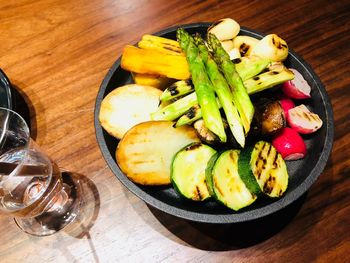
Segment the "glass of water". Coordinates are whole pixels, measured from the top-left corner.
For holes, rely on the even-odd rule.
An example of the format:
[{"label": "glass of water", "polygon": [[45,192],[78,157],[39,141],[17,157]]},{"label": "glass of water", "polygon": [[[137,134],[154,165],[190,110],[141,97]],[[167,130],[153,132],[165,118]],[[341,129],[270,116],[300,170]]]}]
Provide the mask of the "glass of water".
[{"label": "glass of water", "polygon": [[75,181],[66,174],[63,176],[57,165],[44,153],[39,148],[30,137],[30,132],[28,126],[23,118],[14,111],[4,108],[0,108],[0,210],[14,217],[17,224],[22,230],[30,234],[40,236],[50,235],[62,229],[76,217],[79,210],[79,181]]}]

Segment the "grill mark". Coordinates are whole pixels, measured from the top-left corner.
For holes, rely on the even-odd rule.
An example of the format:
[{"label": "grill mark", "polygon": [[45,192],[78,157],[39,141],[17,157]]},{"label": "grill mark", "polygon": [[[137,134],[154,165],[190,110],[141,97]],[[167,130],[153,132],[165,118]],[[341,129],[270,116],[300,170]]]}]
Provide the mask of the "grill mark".
[{"label": "grill mark", "polygon": [[202,144],[200,143],[194,143],[189,146],[185,148],[187,149],[184,150],[188,151],[192,151],[196,149],[201,147]]},{"label": "grill mark", "polygon": [[178,49],[173,47],[174,46],[163,46],[164,49],[169,50],[175,52],[179,54],[181,54],[181,53]]},{"label": "grill mark", "polygon": [[197,184],[196,187],[196,192],[199,199],[197,200],[202,200],[203,199],[203,195],[202,197],[201,192]]},{"label": "grill mark", "polygon": [[274,160],[272,164],[273,164],[273,169],[276,169],[278,166],[277,159],[278,161],[278,153],[274,151],[275,153],[275,155]]},{"label": "grill mark", "polygon": [[178,87],[174,84],[175,85],[171,85],[168,89],[168,90],[170,93],[170,94],[174,96],[175,95],[179,94],[179,92]]},{"label": "grill mark", "polygon": [[213,177],[213,182],[215,187],[222,196],[224,196],[224,195],[217,182],[216,177]]},{"label": "grill mark", "polygon": [[264,193],[271,194],[272,191],[274,186],[275,186],[276,182],[276,178],[274,177],[270,174],[269,178],[265,181],[263,188]]},{"label": "grill mark", "polygon": [[235,58],[233,61],[234,64],[238,64],[242,61],[241,58]]},{"label": "grill mark", "polygon": [[246,43],[242,43],[239,48],[239,49],[241,56],[244,56],[247,52],[249,50],[250,46],[245,44]]},{"label": "grill mark", "polygon": [[190,119],[194,118],[197,112],[198,108],[194,106],[193,106],[187,111],[186,116]]},{"label": "grill mark", "polygon": [[302,113],[303,117],[304,117],[310,121],[312,120],[309,115],[310,114],[308,114],[304,112]]}]

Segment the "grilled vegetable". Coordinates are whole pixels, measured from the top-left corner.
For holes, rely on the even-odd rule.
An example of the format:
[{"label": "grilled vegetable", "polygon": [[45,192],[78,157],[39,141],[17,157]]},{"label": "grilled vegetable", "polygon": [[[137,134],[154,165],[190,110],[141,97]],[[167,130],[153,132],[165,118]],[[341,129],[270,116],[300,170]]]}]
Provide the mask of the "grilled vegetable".
[{"label": "grilled vegetable", "polygon": [[233,41],[231,40],[223,40],[225,41],[220,41],[222,46],[226,52],[228,52],[234,48],[233,43]]},{"label": "grilled vegetable", "polygon": [[192,77],[192,80],[195,88],[195,92],[197,96],[198,102],[201,108],[203,119],[207,128],[217,135],[218,135],[222,142],[226,142],[226,136],[223,124],[218,106],[216,101],[214,89],[209,79],[205,69],[205,66],[199,54],[199,50],[195,44],[193,38],[186,32],[182,29],[177,29],[177,37],[180,43],[181,48],[183,49],[186,55]]},{"label": "grilled vegetable", "polygon": [[250,126],[254,113],[254,108],[246,89],[243,84],[242,80],[236,70],[234,65],[216,37],[212,34],[208,34],[208,43],[210,47],[213,51],[213,55],[216,62],[223,73],[232,91],[232,97],[234,104],[238,110],[244,130],[246,134],[250,131]]},{"label": "grilled vegetable", "polygon": [[151,119],[154,120],[169,120],[171,121],[176,119],[182,115],[187,111],[193,106],[197,104],[197,96],[195,92],[192,93],[182,98],[181,98],[174,102],[164,107],[161,107],[156,111],[151,114]]},{"label": "grilled vegetable", "polygon": [[249,56],[252,50],[259,41],[258,39],[248,36],[236,36],[233,40],[233,46],[238,49],[242,57],[245,56]]},{"label": "grilled vegetable", "polygon": [[244,80],[244,84],[249,94],[253,94],[273,87],[286,81],[290,80],[294,78],[294,76],[293,72],[284,67],[282,63],[275,63],[269,67],[269,71],[260,74],[252,78],[245,81]]},{"label": "grilled vegetable", "polygon": [[303,99],[310,98],[311,88],[304,78],[297,70],[293,69],[288,69],[294,73],[295,78],[284,83],[283,82],[282,88],[283,92],[289,97],[295,99]]},{"label": "grilled vegetable", "polygon": [[179,127],[184,125],[191,124],[195,121],[201,118],[202,118],[202,113],[199,105],[197,104],[193,106],[189,109],[189,110],[185,112],[185,114],[180,117],[177,121],[175,125],[175,127]]},{"label": "grilled vegetable", "polygon": [[[281,197],[286,190],[288,183],[288,174],[285,162],[282,157],[270,143],[263,141],[259,141],[253,146],[247,147],[241,151],[238,162],[240,175],[244,178],[251,178],[250,181],[256,180],[261,191],[269,197]],[[249,189],[256,189],[256,185],[252,184],[245,180],[245,183],[249,185]]]},{"label": "grilled vegetable", "polygon": [[246,185],[242,180],[239,174],[238,167],[239,150],[228,150],[222,153],[214,155],[208,164],[208,167],[206,171],[206,178],[209,190],[215,198],[226,206],[236,211],[249,205],[253,203],[257,198],[255,194],[250,192]]},{"label": "grilled vegetable", "polygon": [[286,42],[276,34],[270,34],[268,35],[267,35],[256,44],[252,50],[250,54],[270,59],[273,61],[283,61],[287,58],[288,54],[288,47]]},{"label": "grilled vegetable", "polygon": [[288,119],[287,119],[289,126],[298,132],[302,134],[307,134],[312,133],[316,131],[321,128],[323,123],[319,116],[315,113],[311,112],[304,104],[302,104],[298,106],[293,108],[288,111]]},{"label": "grilled vegetable", "polygon": [[230,60],[234,61],[236,59],[242,58],[241,57],[239,50],[236,48],[231,49],[229,52],[228,50],[228,54],[230,58]]},{"label": "grilled vegetable", "polygon": [[307,151],[305,143],[302,138],[294,129],[287,127],[284,128],[284,129],[273,138],[272,143],[273,145],[282,156],[284,160],[297,160],[305,157]]},{"label": "grilled vegetable", "polygon": [[184,80],[178,81],[172,84],[172,85],[165,89],[163,93],[161,94],[160,99],[162,102],[166,101],[170,101],[176,99],[180,97],[188,94],[194,91],[194,88],[191,80],[189,78],[188,80]]},{"label": "grilled vegetable", "polygon": [[141,49],[133,46],[127,45],[123,51],[121,62],[121,67],[126,70],[133,72],[146,74],[166,76],[166,77],[180,80],[184,79],[188,79],[190,75],[187,62],[185,56],[171,55],[167,54],[157,51],[153,50]]},{"label": "grilled vegetable", "polygon": [[254,126],[254,130],[260,134],[264,135],[273,135],[277,133],[281,130],[286,126],[286,120],[282,106],[278,100],[260,99],[255,105],[256,109],[253,122]]},{"label": "grilled vegetable", "polygon": [[240,30],[240,25],[234,20],[230,18],[224,18],[212,24],[208,29],[208,33],[214,34],[220,41],[233,39],[233,38],[237,36]]},{"label": "grilled vegetable", "polygon": [[251,56],[249,57],[243,57],[238,59],[232,60],[235,64],[236,69],[238,73],[242,79],[244,81],[253,77],[257,75],[263,71],[269,65],[271,61],[269,59],[257,57],[258,56]]},{"label": "grilled vegetable", "polygon": [[[244,81],[244,84],[247,89],[248,94],[253,94],[273,87],[277,85],[294,77],[293,73],[287,69],[280,63],[276,63],[269,67],[269,71],[260,74],[248,80]],[[197,99],[192,98],[189,101],[185,100],[186,97],[191,95],[192,93],[183,98],[183,102],[190,102],[194,104],[188,105],[183,105],[183,108],[188,110],[196,103],[193,101]],[[203,117],[196,113],[197,119]],[[183,114],[179,115],[175,115],[177,116],[171,120],[174,120]],[[199,111],[198,114],[203,114]],[[185,110],[183,113],[187,111]],[[244,112],[244,107],[243,110]],[[242,117],[241,120],[242,122]]]},{"label": "grilled vegetable", "polygon": [[173,80],[166,77],[161,76],[157,75],[144,74],[138,73],[132,73],[132,76],[134,80],[135,84],[141,85],[150,86],[163,90],[166,87],[170,85],[173,81]]},{"label": "grilled vegetable", "polygon": [[283,96],[279,98],[279,101],[283,109],[285,117],[286,117],[286,121],[288,118],[290,108],[291,109],[295,107],[295,106],[294,102],[290,99],[284,96]]},{"label": "grilled vegetable", "polygon": [[151,35],[144,35],[141,40],[141,41],[138,42],[138,46],[143,49],[147,49],[154,50],[171,55],[179,55],[184,57],[185,56],[180,47],[178,42],[177,41],[162,37]]},{"label": "grilled vegetable", "polygon": [[202,201],[208,199],[210,196],[207,186],[205,176],[205,171],[209,160],[216,152],[213,148],[201,143],[192,143],[179,151],[175,156],[172,163],[171,168],[171,181],[175,189],[182,196],[186,198],[190,199],[194,201]]},{"label": "grilled vegetable", "polygon": [[204,63],[209,77],[213,85],[215,91],[223,108],[226,118],[227,122],[234,137],[239,144],[243,147],[245,143],[245,136],[243,127],[237,109],[233,103],[233,96],[224,76],[221,73],[215,61],[209,56],[209,52],[207,48],[204,43],[203,39],[198,35],[195,36],[195,41],[197,45],[200,52],[200,55]]},{"label": "grilled vegetable", "polygon": [[150,114],[158,108],[159,98],[161,91],[153,87],[134,84],[130,84],[115,89],[104,98],[101,104],[99,115],[99,120],[103,128],[111,135],[119,139],[133,126],[141,122],[147,121],[151,119]]},{"label": "grilled vegetable", "polygon": [[193,126],[195,129],[200,140],[210,145],[215,146],[222,144],[222,143],[219,137],[212,132],[206,127],[204,122],[203,119],[198,119],[200,120],[195,121],[193,125]]},{"label": "grilled vegetable", "polygon": [[[170,184],[170,169],[172,160],[174,156],[180,149],[193,142],[200,142],[194,129],[189,126],[185,126],[177,128],[173,127],[174,123],[169,121],[147,121],[134,126],[126,133],[119,143],[116,152],[116,159],[120,168],[127,177],[134,182],[145,185],[165,185]],[[166,147],[163,143],[166,142]]]}]

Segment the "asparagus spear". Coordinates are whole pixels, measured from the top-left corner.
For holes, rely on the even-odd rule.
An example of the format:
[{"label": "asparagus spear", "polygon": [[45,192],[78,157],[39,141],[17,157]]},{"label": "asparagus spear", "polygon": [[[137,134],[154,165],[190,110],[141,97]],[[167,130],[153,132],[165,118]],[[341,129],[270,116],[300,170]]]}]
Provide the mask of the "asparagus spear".
[{"label": "asparagus spear", "polygon": [[231,91],[226,81],[224,76],[220,73],[219,69],[215,61],[211,57],[207,48],[203,40],[198,33],[194,38],[200,52],[200,55],[204,63],[209,77],[213,85],[215,91],[217,95],[222,106],[226,116],[227,122],[233,135],[236,140],[241,146],[243,149],[245,142],[245,136],[243,127],[237,109],[233,103],[233,99]]},{"label": "asparagus spear", "polygon": [[201,108],[203,119],[207,128],[214,133],[219,137],[221,141],[226,142],[227,139],[223,123],[221,117],[220,113],[219,108],[216,101],[214,89],[210,81],[206,72],[205,67],[201,58],[199,54],[199,50],[195,44],[193,39],[187,32],[182,29],[177,29],[177,36],[180,46],[185,53],[189,66],[190,71],[192,76],[192,81],[195,88],[195,92],[197,96],[198,102]]},{"label": "asparagus spear", "polygon": [[213,55],[215,60],[218,64],[226,79],[232,91],[233,96],[233,101],[238,110],[246,135],[249,132],[250,126],[254,113],[254,107],[245,88],[242,80],[238,74],[233,63],[230,59],[228,54],[223,48],[219,40],[214,35],[209,33],[208,36],[208,43],[210,47],[213,51]]}]

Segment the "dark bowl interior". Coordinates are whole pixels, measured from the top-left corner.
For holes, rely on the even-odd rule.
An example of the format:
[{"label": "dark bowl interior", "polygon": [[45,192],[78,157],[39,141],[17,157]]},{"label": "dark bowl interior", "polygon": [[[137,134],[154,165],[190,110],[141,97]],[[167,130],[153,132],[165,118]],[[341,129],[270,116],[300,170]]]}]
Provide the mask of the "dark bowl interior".
[{"label": "dark bowl interior", "polygon": [[[103,99],[107,94],[117,87],[125,84],[132,83],[131,74],[120,67],[120,57],[114,64],[104,79],[102,83],[96,99],[95,112],[95,126],[97,139],[103,155],[110,168],[118,179],[132,192],[144,201],[150,205],[165,212],[178,217],[198,222],[215,223],[233,223],[247,221],[259,218],[273,213],[285,207],[297,199],[304,194],[320,175],[324,168],[328,159],[332,147],[333,137],[333,117],[331,105],[328,96],[324,87],[320,80],[307,63],[299,56],[290,49],[290,54],[284,64],[288,67],[297,69],[304,77],[311,86],[312,90],[312,98],[301,102],[305,104],[320,116],[324,123],[323,127],[315,133],[308,136],[303,136],[307,145],[308,153],[305,159],[286,162],[290,178],[288,188],[285,194],[282,198],[274,200],[260,199],[250,206],[237,212],[233,211],[214,201],[209,201],[201,203],[195,203],[184,199],[179,196],[171,186],[163,187],[141,186],[132,182],[122,173],[117,164],[115,158],[115,152],[118,141],[103,130],[98,120],[100,106]],[[169,38],[176,39],[176,29],[180,26],[190,33],[198,32],[204,35],[210,23],[198,23],[194,24],[182,25],[164,30],[155,34]],[[261,34],[246,28],[241,28],[240,35],[246,35],[255,37],[259,39],[263,37]]]},{"label": "dark bowl interior", "polygon": [[12,102],[11,89],[11,85],[9,80],[5,73],[0,69],[0,107],[12,109]]}]

